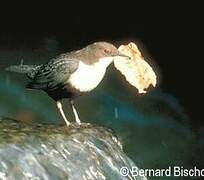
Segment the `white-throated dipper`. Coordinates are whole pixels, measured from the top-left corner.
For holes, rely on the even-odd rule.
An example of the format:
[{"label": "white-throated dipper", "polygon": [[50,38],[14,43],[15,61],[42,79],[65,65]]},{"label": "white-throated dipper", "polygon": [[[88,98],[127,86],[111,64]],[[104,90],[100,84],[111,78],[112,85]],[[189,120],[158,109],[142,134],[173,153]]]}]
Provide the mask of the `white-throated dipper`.
[{"label": "white-throated dipper", "polygon": [[61,102],[63,98],[68,98],[74,114],[76,122],[80,124],[80,120],[76,110],[74,106],[73,99],[77,96],[90,91],[97,87],[105,75],[106,69],[113,61],[114,58],[120,56],[126,58],[130,58],[125,55],[119,52],[117,48],[113,45],[109,43],[105,42],[96,42],[85,47],[79,50],[66,53],[60,55],[52,59],[46,63],[41,65],[25,65],[21,64],[8,67],[6,70],[26,74],[31,81],[26,87],[32,89],[36,89],[45,91],[48,95],[56,101],[59,111],[67,125],[67,127],[70,123],[67,119],[63,111]]}]

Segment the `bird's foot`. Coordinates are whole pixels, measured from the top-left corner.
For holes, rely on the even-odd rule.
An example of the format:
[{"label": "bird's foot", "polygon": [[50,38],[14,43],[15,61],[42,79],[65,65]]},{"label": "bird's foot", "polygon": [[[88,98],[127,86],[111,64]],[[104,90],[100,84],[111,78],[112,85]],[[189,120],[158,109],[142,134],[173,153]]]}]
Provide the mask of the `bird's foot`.
[{"label": "bird's foot", "polygon": [[65,122],[68,127],[69,127],[71,123],[66,119],[64,119]]},{"label": "bird's foot", "polygon": [[74,123],[70,123],[69,127],[71,127],[76,129],[81,128],[79,129],[83,128],[87,128],[91,126],[91,124],[90,123],[86,123],[80,122],[82,123],[72,122]]},{"label": "bird's foot", "polygon": [[75,120],[78,125],[81,125],[82,124],[80,118],[79,120],[78,116],[75,116]]}]

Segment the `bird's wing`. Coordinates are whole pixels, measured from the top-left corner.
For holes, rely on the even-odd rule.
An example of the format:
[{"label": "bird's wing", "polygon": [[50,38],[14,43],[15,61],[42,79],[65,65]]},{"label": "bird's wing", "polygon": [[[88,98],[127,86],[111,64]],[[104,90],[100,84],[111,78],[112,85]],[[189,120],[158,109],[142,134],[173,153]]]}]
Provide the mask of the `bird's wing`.
[{"label": "bird's wing", "polygon": [[30,82],[27,86],[27,88],[36,89],[50,90],[51,91],[64,86],[72,73],[75,72],[78,66],[78,60],[73,58],[67,58],[63,59],[54,59],[45,64],[39,69],[34,78],[32,82]]}]

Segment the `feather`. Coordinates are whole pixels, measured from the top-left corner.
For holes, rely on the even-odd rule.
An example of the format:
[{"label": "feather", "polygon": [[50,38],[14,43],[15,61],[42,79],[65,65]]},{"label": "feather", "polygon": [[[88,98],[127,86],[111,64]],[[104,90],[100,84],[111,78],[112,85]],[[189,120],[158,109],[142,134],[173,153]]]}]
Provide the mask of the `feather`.
[{"label": "feather", "polygon": [[78,61],[74,59],[55,59],[51,61],[50,61],[41,67],[35,75],[34,79],[27,85],[27,88],[36,89],[41,89],[51,91],[63,86],[66,84],[68,79],[73,72],[75,72],[78,66]]}]

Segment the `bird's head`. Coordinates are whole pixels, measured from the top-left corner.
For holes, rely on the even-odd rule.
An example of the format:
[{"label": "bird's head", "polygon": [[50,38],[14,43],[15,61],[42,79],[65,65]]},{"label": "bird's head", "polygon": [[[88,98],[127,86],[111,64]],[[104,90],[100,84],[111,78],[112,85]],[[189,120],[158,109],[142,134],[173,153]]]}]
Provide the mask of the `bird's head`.
[{"label": "bird's head", "polygon": [[92,52],[93,53],[97,56],[99,57],[97,58],[113,57],[121,56],[122,57],[126,57],[127,59],[127,56],[118,51],[118,50],[113,44],[106,42],[96,42],[88,46]]},{"label": "bird's head", "polygon": [[82,50],[76,52],[81,56],[82,56],[84,62],[85,62],[88,64],[98,64],[106,68],[110,64],[116,59],[119,58],[129,58],[129,57],[125,55],[120,52],[119,51],[115,46],[110,43],[104,42],[96,42],[94,43],[89,45],[82,49]]}]

